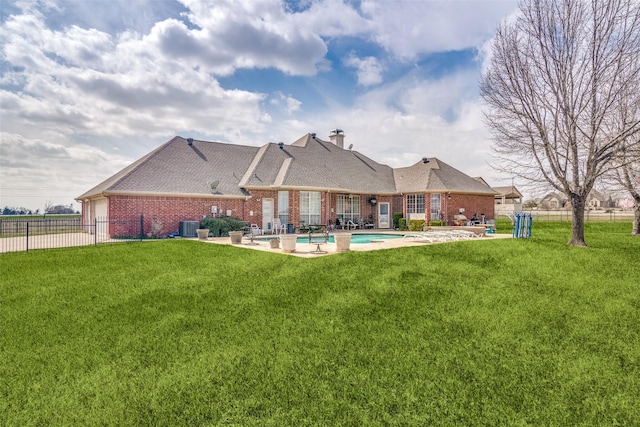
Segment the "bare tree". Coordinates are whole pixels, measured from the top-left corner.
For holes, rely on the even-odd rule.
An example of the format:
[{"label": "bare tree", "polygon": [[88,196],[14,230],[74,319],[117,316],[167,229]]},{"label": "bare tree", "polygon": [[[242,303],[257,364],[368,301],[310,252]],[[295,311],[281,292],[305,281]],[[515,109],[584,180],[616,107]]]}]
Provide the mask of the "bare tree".
[{"label": "bare tree", "polygon": [[[631,234],[634,236],[640,236],[640,132],[625,139],[615,152],[612,158],[615,168],[603,176],[601,182],[607,187],[616,191],[622,190],[625,193],[629,193],[634,202],[634,217]],[[640,117],[640,97],[628,97],[627,100],[633,103],[625,105],[620,105],[618,122],[620,127],[625,127],[625,124]],[[635,93],[640,93],[640,80],[638,80],[638,86],[629,88]],[[615,134],[615,128],[610,131]]]},{"label": "bare tree", "polygon": [[630,89],[636,87],[640,72],[640,3],[634,0],[523,0],[520,4],[521,12],[515,20],[499,25],[493,42],[489,67],[481,80],[481,94],[487,105],[486,118],[494,138],[494,153],[497,160],[496,167],[531,184],[543,184],[564,193],[570,201],[573,215],[570,246],[586,246],[584,234],[584,208],[587,197],[598,178],[617,167],[612,159],[630,137],[640,131],[640,118],[622,122],[618,120],[620,105],[637,104],[638,92]]},{"label": "bare tree", "polygon": [[634,164],[630,163],[616,170],[620,181],[619,181],[632,197],[634,201],[634,217],[632,231],[632,236],[640,236],[640,159]]},{"label": "bare tree", "polygon": [[618,187],[624,190],[630,194],[634,202],[633,208],[634,210],[634,217],[631,235],[636,236],[640,236],[640,148],[636,142],[633,149],[624,148],[619,151],[615,160],[620,165],[609,175]]}]

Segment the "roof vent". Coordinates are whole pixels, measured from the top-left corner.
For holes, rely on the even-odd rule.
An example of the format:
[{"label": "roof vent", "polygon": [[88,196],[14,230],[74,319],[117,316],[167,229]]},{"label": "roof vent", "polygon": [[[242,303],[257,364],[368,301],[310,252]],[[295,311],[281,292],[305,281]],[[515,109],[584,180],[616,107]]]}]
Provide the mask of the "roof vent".
[{"label": "roof vent", "polygon": [[193,138],[187,138],[188,145],[191,146],[193,145]]},{"label": "roof vent", "polygon": [[284,144],[283,142],[279,142],[278,145],[281,150],[285,149],[284,148]]},{"label": "roof vent", "polygon": [[310,133],[311,137],[315,139],[316,137],[316,133],[311,133],[311,135]]},{"label": "roof vent", "polygon": [[429,163],[429,159],[427,157],[423,157],[422,160],[423,164]]}]

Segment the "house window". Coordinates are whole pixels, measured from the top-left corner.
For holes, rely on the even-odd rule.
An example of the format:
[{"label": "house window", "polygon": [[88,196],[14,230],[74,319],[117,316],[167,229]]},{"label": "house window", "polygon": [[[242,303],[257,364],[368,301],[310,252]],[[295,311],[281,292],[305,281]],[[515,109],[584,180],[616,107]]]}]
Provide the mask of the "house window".
[{"label": "house window", "polygon": [[407,214],[425,214],[425,198],[424,194],[409,194],[406,196],[407,206]]},{"label": "house window", "polygon": [[321,222],[320,218],[321,202],[320,192],[314,192],[300,191],[300,223],[311,224],[320,224]]},{"label": "house window", "polygon": [[430,196],[430,220],[441,220],[441,197],[440,193],[432,193]]},{"label": "house window", "polygon": [[336,217],[344,220],[344,222],[351,220],[355,222],[357,219],[361,218],[360,205],[360,196],[356,195],[337,195],[336,200]]},{"label": "house window", "polygon": [[278,217],[283,225],[289,224],[289,191],[278,191]]}]

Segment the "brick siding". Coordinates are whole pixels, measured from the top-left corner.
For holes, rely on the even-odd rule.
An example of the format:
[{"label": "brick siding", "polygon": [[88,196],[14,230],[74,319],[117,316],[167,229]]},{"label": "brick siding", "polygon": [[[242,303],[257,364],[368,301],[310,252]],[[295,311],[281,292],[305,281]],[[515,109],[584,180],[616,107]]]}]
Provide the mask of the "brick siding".
[{"label": "brick siding", "polygon": [[[216,206],[219,214],[226,215],[230,210],[231,216],[262,226],[262,199],[271,198],[274,202],[274,218],[278,215],[278,191],[272,190],[251,191],[252,198],[248,199],[224,199],[154,196],[109,196],[109,219],[114,220],[132,220],[144,215],[143,234],[148,234],[157,226],[158,235],[165,235],[178,231],[180,221],[199,221],[212,215],[211,207]],[[494,218],[494,196],[451,194],[450,201],[446,194],[442,194],[441,207],[448,224],[452,224],[453,218],[461,208],[465,208],[465,215],[470,219],[476,212],[479,218],[482,212],[486,218]],[[321,217],[324,222],[335,221],[336,215],[336,193],[321,192]],[[300,220],[300,191],[292,190],[289,193],[289,222],[298,229]],[[373,195],[360,195],[360,208],[361,216],[365,221],[371,217],[377,225],[377,205],[373,206],[368,202]],[[402,196],[390,195],[388,196],[375,196],[379,203],[390,202],[390,221],[394,212],[404,211],[404,202]],[[425,218],[429,217],[430,194],[425,194]],[[126,233],[126,230],[113,230],[111,234]]]}]

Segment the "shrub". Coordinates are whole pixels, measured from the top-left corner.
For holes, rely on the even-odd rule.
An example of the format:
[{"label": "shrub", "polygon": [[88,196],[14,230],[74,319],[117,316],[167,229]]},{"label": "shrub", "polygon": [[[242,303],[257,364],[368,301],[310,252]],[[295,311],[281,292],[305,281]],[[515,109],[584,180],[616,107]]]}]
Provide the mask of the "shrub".
[{"label": "shrub", "polygon": [[401,230],[406,230],[407,228],[406,219],[404,218],[399,218],[398,224],[398,228]]},{"label": "shrub", "polygon": [[423,231],[425,220],[409,220],[409,224],[408,225],[409,231]]},{"label": "shrub", "polygon": [[443,226],[445,225],[445,221],[443,220],[432,220],[429,222],[429,226]]},{"label": "shrub", "polygon": [[241,219],[232,217],[221,217],[219,218],[206,218],[202,220],[201,224],[201,228],[205,228],[209,229],[211,234],[215,237],[224,236],[228,236],[229,231],[241,231],[245,227],[245,223]]},{"label": "shrub", "polygon": [[394,212],[393,215],[393,228],[396,229],[402,228],[400,226],[400,219],[402,218],[403,214],[402,212]]}]

